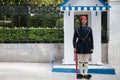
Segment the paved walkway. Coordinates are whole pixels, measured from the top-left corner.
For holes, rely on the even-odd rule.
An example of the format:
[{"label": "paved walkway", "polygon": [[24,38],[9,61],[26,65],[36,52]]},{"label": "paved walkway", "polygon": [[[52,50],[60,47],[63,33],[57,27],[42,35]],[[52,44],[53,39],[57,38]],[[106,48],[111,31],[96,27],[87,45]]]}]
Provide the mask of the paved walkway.
[{"label": "paved walkway", "polygon": [[[48,63],[8,63],[4,62],[6,63],[0,63],[0,80],[76,80],[75,74],[73,73],[55,73],[51,72],[51,65]],[[93,76],[91,80],[120,80],[120,66],[113,66],[115,69],[117,74],[115,75],[103,75],[93,74]]]}]

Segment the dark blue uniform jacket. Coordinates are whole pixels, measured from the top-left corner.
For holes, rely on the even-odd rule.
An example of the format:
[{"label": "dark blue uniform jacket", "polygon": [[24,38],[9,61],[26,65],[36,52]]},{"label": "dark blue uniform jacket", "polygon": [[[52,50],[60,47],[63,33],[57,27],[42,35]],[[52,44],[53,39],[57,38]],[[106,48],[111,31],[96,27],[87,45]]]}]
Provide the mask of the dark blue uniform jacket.
[{"label": "dark blue uniform jacket", "polygon": [[79,27],[75,29],[74,33],[73,42],[73,47],[76,48],[76,53],[79,54],[89,54],[93,52],[89,50],[94,48],[93,42],[93,38],[92,29],[90,27],[84,26],[83,27]]}]

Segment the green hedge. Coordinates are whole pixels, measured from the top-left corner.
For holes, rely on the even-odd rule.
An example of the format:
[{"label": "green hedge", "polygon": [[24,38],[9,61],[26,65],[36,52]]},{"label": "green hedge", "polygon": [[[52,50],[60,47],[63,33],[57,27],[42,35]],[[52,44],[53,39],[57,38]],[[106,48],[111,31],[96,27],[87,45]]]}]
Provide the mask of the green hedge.
[{"label": "green hedge", "polygon": [[33,42],[42,43],[48,43],[52,42],[54,43],[63,42],[63,29],[50,28],[52,29],[42,28],[43,29],[37,28],[29,29],[28,32],[28,41],[27,38],[26,32],[27,33],[26,31],[28,31],[24,28],[19,29],[17,28],[18,29],[8,28],[9,29],[4,28],[0,28],[0,42],[3,43],[20,43],[18,42],[22,43],[26,43],[27,41],[33,43]]}]

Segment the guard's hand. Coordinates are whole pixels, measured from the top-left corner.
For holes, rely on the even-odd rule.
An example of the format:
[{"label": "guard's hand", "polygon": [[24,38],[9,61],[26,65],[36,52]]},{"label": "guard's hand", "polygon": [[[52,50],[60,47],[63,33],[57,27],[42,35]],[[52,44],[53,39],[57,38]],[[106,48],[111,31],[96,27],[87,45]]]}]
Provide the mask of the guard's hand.
[{"label": "guard's hand", "polygon": [[74,48],[74,61],[76,61],[76,48]]},{"label": "guard's hand", "polygon": [[76,48],[74,48],[74,53],[76,53]]},{"label": "guard's hand", "polygon": [[90,52],[93,53],[93,49],[90,49]]},{"label": "guard's hand", "polygon": [[78,54],[74,53],[74,61],[76,61],[76,55]]}]

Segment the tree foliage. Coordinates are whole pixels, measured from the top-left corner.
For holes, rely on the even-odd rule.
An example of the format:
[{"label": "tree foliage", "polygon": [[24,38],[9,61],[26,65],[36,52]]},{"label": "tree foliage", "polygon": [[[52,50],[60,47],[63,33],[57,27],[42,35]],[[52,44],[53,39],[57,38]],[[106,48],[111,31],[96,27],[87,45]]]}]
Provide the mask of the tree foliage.
[{"label": "tree foliage", "polygon": [[[27,1],[30,1],[31,4],[38,4],[39,5],[44,4],[48,5],[53,4],[55,5],[63,3],[65,0],[0,0],[0,5],[4,4],[3,3],[8,5],[15,4],[15,5],[22,4],[22,5],[26,4]],[[106,2],[108,1],[106,0],[102,0]]]},{"label": "tree foliage", "polygon": [[54,4],[54,5],[62,3],[64,0],[0,0],[0,5],[5,4],[9,5],[14,4],[16,5],[21,4],[23,5],[27,3],[27,1],[30,1],[31,4],[38,4],[39,5],[44,4],[49,5],[50,4]]},{"label": "tree foliage", "polygon": [[26,0],[0,0],[0,5],[4,4],[8,5],[15,4],[16,5],[21,4],[25,4],[26,2]]}]

